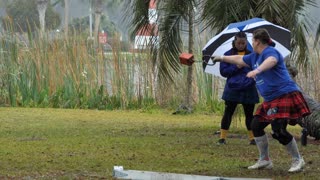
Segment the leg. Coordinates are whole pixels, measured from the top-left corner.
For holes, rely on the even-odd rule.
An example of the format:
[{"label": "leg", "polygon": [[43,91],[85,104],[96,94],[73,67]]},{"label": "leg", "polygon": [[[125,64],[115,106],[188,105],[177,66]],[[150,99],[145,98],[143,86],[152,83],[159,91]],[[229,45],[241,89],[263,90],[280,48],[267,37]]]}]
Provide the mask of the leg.
[{"label": "leg", "polygon": [[235,109],[237,105],[237,102],[227,101],[225,103],[225,109],[223,117],[221,123],[221,129],[223,129],[228,130],[230,126]]},{"label": "leg", "polygon": [[264,128],[268,126],[271,123],[267,122],[260,122],[258,118],[258,116],[255,116],[252,122],[252,124],[251,126],[255,139],[260,155],[259,159],[262,160],[269,160],[269,156],[268,141],[267,135],[265,133]]},{"label": "leg", "polygon": [[248,167],[248,169],[259,169],[263,168],[267,169],[271,169],[273,166],[272,162],[269,157],[268,140],[267,136],[265,133],[264,128],[270,124],[271,123],[265,122],[260,122],[258,118],[258,116],[255,116],[252,122],[251,128],[252,126],[253,133],[255,137],[256,144],[259,151],[259,160],[253,165]]},{"label": "leg", "polygon": [[251,123],[253,119],[253,115],[255,104],[242,104],[245,115],[245,121],[247,130],[249,130],[250,132],[251,128]]},{"label": "leg", "polygon": [[297,144],[294,138],[286,129],[288,122],[286,119],[276,119],[271,123],[273,132],[272,134],[273,138],[277,139],[279,142],[285,146],[288,152],[292,157],[292,164],[290,170],[289,168],[289,172],[296,172],[301,170],[305,164],[305,163],[299,152]]},{"label": "leg", "polygon": [[246,127],[247,128],[250,142],[250,144],[255,145],[254,137],[253,133],[251,129],[251,125],[253,118],[253,113],[255,105],[256,104],[242,104],[245,115],[245,119]]},{"label": "leg", "polygon": [[293,137],[286,129],[288,124],[286,119],[276,119],[271,122],[272,130],[272,137],[277,140],[278,140],[280,144],[286,145],[290,142],[292,141]]},{"label": "leg", "polygon": [[[238,103],[230,101],[225,101],[225,108],[223,117],[221,122],[220,139],[218,143],[220,144],[221,144],[225,143],[225,138],[226,140],[227,133],[229,129],[235,109]],[[220,141],[223,143],[219,143]]]}]

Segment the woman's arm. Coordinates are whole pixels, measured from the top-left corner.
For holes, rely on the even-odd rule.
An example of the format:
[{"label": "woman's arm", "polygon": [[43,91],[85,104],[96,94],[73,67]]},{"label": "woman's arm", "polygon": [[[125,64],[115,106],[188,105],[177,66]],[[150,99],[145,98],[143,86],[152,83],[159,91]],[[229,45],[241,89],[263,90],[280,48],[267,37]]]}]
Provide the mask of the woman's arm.
[{"label": "woman's arm", "polygon": [[238,65],[240,67],[245,67],[243,66],[249,67],[243,60],[243,58],[242,60],[243,55],[234,55],[230,56],[220,56],[210,57],[213,58],[213,62],[226,62],[232,64]]},{"label": "woman's arm", "polygon": [[264,61],[261,65],[254,70],[250,71],[247,75],[247,77],[252,78],[256,77],[256,75],[260,73],[268,70],[275,66],[277,63],[277,59],[275,57],[271,56],[264,60]]}]

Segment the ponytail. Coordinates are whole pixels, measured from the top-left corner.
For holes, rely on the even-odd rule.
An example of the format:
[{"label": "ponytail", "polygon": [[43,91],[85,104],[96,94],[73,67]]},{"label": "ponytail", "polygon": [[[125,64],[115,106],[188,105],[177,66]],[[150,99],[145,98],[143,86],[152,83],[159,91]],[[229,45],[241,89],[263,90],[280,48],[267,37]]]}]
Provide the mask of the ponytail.
[{"label": "ponytail", "polygon": [[273,42],[271,38],[270,38],[268,42],[268,45],[274,47],[275,47],[275,42]]},{"label": "ponytail", "polygon": [[263,28],[261,28],[256,30],[253,32],[253,36],[255,40],[256,39],[260,40],[261,43],[266,44],[270,46],[274,46],[273,47],[275,46],[275,42],[273,42],[267,30]]}]

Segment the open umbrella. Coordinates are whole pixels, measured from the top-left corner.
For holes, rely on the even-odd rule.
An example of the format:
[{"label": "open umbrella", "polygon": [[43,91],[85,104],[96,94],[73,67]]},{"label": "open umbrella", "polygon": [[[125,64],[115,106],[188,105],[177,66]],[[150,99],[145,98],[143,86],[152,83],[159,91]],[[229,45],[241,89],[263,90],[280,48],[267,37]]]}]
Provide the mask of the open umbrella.
[{"label": "open umbrella", "polygon": [[224,30],[215,36],[210,40],[208,42],[205,46],[202,51],[203,55],[203,67],[205,72],[221,77],[219,70],[219,63],[212,67],[212,61],[209,57],[217,55],[222,55],[228,50],[232,47],[232,42],[236,33],[241,31],[246,32],[247,36],[248,44],[248,49],[252,51],[252,32],[259,28],[263,28],[267,29],[272,39],[276,44],[275,48],[285,57],[290,54],[290,41],[291,35],[289,30],[280,26],[276,25],[261,18],[255,18],[244,21],[235,23],[229,24]]}]

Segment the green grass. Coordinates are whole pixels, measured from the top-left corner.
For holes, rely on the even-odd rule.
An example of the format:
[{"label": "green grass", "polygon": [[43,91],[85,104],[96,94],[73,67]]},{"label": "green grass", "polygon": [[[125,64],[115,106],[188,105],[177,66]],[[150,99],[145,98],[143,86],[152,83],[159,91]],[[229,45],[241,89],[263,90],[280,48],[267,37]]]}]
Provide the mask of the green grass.
[{"label": "green grass", "polygon": [[[227,146],[218,146],[214,143],[219,139],[213,132],[219,129],[221,117],[208,114],[173,115],[168,111],[110,111],[51,109],[21,108],[0,108],[0,178],[19,179],[25,178],[38,179],[112,179],[113,166],[121,165],[126,169],[202,175],[230,177],[248,177],[282,179],[318,179],[320,163],[319,161],[320,151],[317,144],[309,144],[305,147],[298,146],[307,163],[306,169],[300,173],[292,174],[286,173],[290,165],[290,157],[282,146],[274,140],[270,139],[270,153],[274,163],[274,170],[249,171],[245,167],[254,163],[258,154],[256,146],[249,146],[243,122],[237,124],[238,128],[232,125]],[[300,127],[288,127],[295,136],[300,134]]]}]

